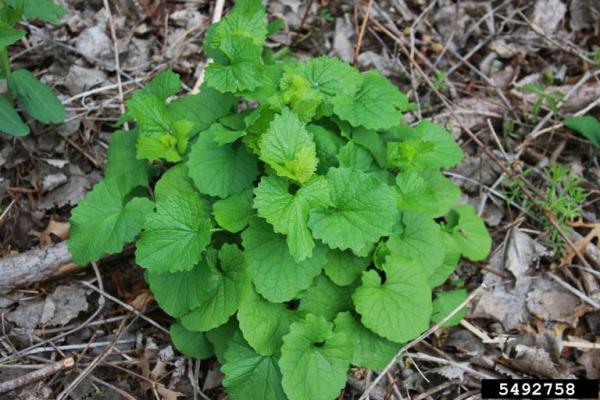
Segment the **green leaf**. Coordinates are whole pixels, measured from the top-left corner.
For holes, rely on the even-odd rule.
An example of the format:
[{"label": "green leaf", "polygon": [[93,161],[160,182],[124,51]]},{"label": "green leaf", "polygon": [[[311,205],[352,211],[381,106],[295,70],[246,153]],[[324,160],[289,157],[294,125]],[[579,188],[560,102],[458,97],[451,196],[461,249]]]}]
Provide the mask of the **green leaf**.
[{"label": "green leaf", "polygon": [[147,186],[149,177],[148,167],[146,162],[136,158],[136,145],[139,135],[137,130],[132,131],[117,131],[112,134],[110,138],[108,149],[106,169],[105,175],[109,178],[124,175],[130,175],[130,178],[135,186]]},{"label": "green leaf", "polygon": [[282,385],[290,400],[328,400],[336,398],[346,383],[347,373],[352,356],[352,344],[346,335],[332,332],[333,324],[328,322],[322,317],[309,314],[304,320],[291,324],[290,333],[284,337],[284,343],[282,347],[282,353],[279,363],[282,374]]},{"label": "green leaf", "polygon": [[221,93],[216,90],[209,87],[203,86],[201,92],[195,95],[186,95],[175,100],[169,105],[168,110],[169,114],[173,120],[188,120],[194,124],[193,134],[207,129],[216,121],[220,118],[229,114],[237,103],[237,99],[230,94]]},{"label": "green leaf", "polygon": [[485,259],[488,255],[491,249],[491,237],[482,220],[477,214],[472,206],[468,205],[462,205],[452,209],[447,218],[448,220],[447,229],[451,234],[462,255],[473,261],[479,261]]},{"label": "green leaf", "polygon": [[176,349],[187,356],[202,360],[210,358],[214,355],[214,352],[212,346],[206,337],[205,333],[201,332],[195,332],[187,330],[180,322],[176,322],[171,325],[170,330],[171,339]]},{"label": "green leaf", "polygon": [[370,153],[365,149],[351,141],[342,146],[337,156],[340,167],[347,168],[351,168],[363,171],[364,172],[371,172],[373,168],[374,160]]},{"label": "green leaf", "polygon": [[298,75],[289,72],[284,74],[280,82],[282,93],[277,97],[286,105],[303,121],[310,121],[315,115],[319,106],[323,100],[323,95],[317,89],[312,87],[311,83],[306,79]]},{"label": "green leaf", "polygon": [[134,92],[133,97],[126,101],[128,109],[126,114],[136,120],[140,134],[140,136],[147,136],[160,135],[168,133],[170,129],[170,125],[173,121],[165,104],[164,100],[154,95],[142,91],[140,92]]},{"label": "green leaf", "polygon": [[384,142],[381,137],[376,131],[363,128],[354,128],[352,134],[352,141],[360,145],[369,151],[377,163],[382,168],[387,168],[387,151]]},{"label": "green leaf", "polygon": [[446,215],[453,206],[457,203],[460,198],[461,193],[459,188],[450,180],[443,175],[439,170],[428,169],[421,172],[407,171],[398,174],[396,178],[396,182],[398,189],[397,205],[400,210],[407,211],[415,211],[435,217]]},{"label": "green leaf", "polygon": [[157,302],[164,311],[171,316],[176,317],[180,317],[199,307],[204,297],[216,287],[217,281],[209,274],[210,268],[205,259],[198,263],[191,270],[172,273],[156,273],[150,270],[146,271],[145,276],[149,286]]},{"label": "green leaf", "polygon": [[214,123],[204,134],[208,134],[212,135],[213,140],[219,145],[223,145],[235,142],[238,139],[246,135],[246,133],[242,130],[233,130],[225,127],[219,123]]},{"label": "green leaf", "polygon": [[327,254],[327,262],[324,268],[325,274],[337,285],[344,286],[351,285],[369,265],[370,259],[356,256],[349,251],[330,250]]},{"label": "green leaf", "polygon": [[187,164],[190,176],[201,193],[222,198],[226,198],[233,194],[241,193],[245,189],[250,188],[258,173],[256,157],[247,151],[242,144],[231,144],[220,146],[215,142],[211,134],[201,134],[196,143],[192,147]]},{"label": "green leaf", "polygon": [[317,169],[317,173],[322,174],[326,174],[331,167],[338,167],[339,165],[337,154],[344,143],[343,139],[333,132],[319,125],[309,124],[306,128],[309,133],[313,135],[316,147],[316,152],[318,160]]},{"label": "green leaf", "polygon": [[301,262],[295,262],[290,254],[284,237],[275,233],[270,225],[258,218],[253,218],[248,228],[243,232],[242,237],[245,254],[257,292],[271,302],[280,302],[292,300],[298,293],[310,286],[314,278],[319,275],[326,260],[326,249],[321,246],[315,248],[313,256]]},{"label": "green leaf", "polygon": [[[61,17],[66,15],[69,13],[62,7],[57,5],[50,0],[23,0],[24,10],[24,17],[27,19],[33,19],[38,18],[51,23],[58,24]],[[15,4],[18,0],[9,0],[9,4]]]},{"label": "green leaf", "polygon": [[169,162],[178,162],[182,160],[182,156],[178,150],[178,139],[174,136],[166,133],[158,135],[141,135],[138,140],[136,148],[137,152],[137,158],[141,160],[145,159],[153,161],[154,160],[159,160],[163,159]]},{"label": "green leaf", "polygon": [[339,313],[334,322],[336,333],[343,333],[350,339],[353,345],[353,351],[352,364],[362,368],[367,368],[377,371],[383,369],[394,357],[399,350],[400,346],[396,343],[391,342],[377,335],[366,328],[349,312]]},{"label": "green leaf", "polygon": [[311,137],[297,116],[288,109],[283,109],[281,114],[275,116],[267,132],[261,136],[259,140],[260,158],[276,171],[278,175],[292,179],[302,183],[306,182],[314,173],[317,165],[316,148],[314,143]]},{"label": "green leaf", "polygon": [[374,176],[354,169],[336,168],[331,168],[326,176],[330,187],[330,194],[333,206],[329,208],[318,209],[311,211],[308,224],[312,231],[315,238],[320,239],[332,248],[337,248],[341,250],[351,249],[358,255],[366,255],[373,244],[383,236],[391,233],[392,227],[397,218],[397,214],[394,196],[389,187]]},{"label": "green leaf", "polygon": [[409,110],[409,103],[406,95],[401,92],[391,83],[384,77],[376,71],[371,71],[363,74],[362,85],[356,94],[346,93],[342,93],[336,96],[333,100],[334,111],[341,119],[349,122],[352,126],[357,127],[362,126],[366,128],[376,130],[389,128],[401,122],[402,116],[402,112]]},{"label": "green leaf", "polygon": [[388,142],[388,162],[394,166],[409,170],[418,171],[429,169],[449,168],[460,163],[463,157],[463,153],[460,147],[454,140],[451,134],[443,128],[427,120],[422,120],[415,128],[407,125],[398,125],[390,133],[402,142]]},{"label": "green leaf", "polygon": [[221,365],[225,364],[225,354],[232,339],[239,331],[237,322],[235,317],[231,317],[227,323],[205,333],[207,338],[214,348],[215,355]]},{"label": "green leaf", "polygon": [[[441,321],[458,307],[467,299],[467,293],[465,289],[457,289],[448,291],[436,293],[433,303],[433,311],[431,319],[433,322],[437,323]],[[442,325],[445,327],[450,327],[459,325],[461,320],[466,316],[466,308],[464,307],[447,321]]]},{"label": "green leaf", "polygon": [[19,69],[11,73],[8,77],[8,85],[10,93],[16,97],[21,102],[28,113],[35,119],[43,123],[59,123],[64,121],[65,117],[65,108],[57,97],[47,85],[41,82],[30,72],[24,69]]},{"label": "green leaf", "polygon": [[351,298],[354,288],[350,286],[337,286],[328,278],[322,274],[315,279],[312,285],[298,296],[300,303],[298,309],[301,313],[318,315],[322,316],[329,321],[333,321],[338,313],[352,309],[352,300]]},{"label": "green leaf", "polygon": [[430,217],[417,213],[406,212],[401,214],[399,229],[391,235],[385,245],[393,255],[402,256],[414,260],[424,268],[428,277],[443,263],[445,254],[445,248],[442,235],[442,231],[439,225]]},{"label": "green leaf", "polygon": [[443,263],[437,268],[429,278],[430,286],[433,288],[441,285],[445,282],[455,269],[460,259],[461,253],[452,236],[448,232],[444,231],[442,233],[443,237],[443,241],[445,248],[445,255]]},{"label": "green leaf", "polygon": [[386,278],[382,281],[377,271],[371,270],[363,273],[362,284],[354,293],[353,299],[357,312],[361,315],[362,324],[380,336],[397,343],[402,343],[413,339],[427,329],[432,311],[431,292],[426,274],[422,267],[412,261],[394,256],[387,258],[385,263],[382,267]]},{"label": "green leaf", "polygon": [[253,289],[246,291],[246,295],[241,301],[237,316],[243,336],[257,353],[266,356],[278,353],[282,343],[282,337],[288,333],[290,324],[297,320],[296,314],[287,308],[285,304],[277,303],[272,303],[266,300]]},{"label": "green leaf", "polygon": [[219,226],[230,232],[237,233],[244,229],[248,224],[250,218],[254,215],[254,211],[252,207],[252,201],[253,197],[251,189],[247,189],[241,193],[233,195],[225,199],[217,200],[213,205],[213,214]]},{"label": "green leaf", "polygon": [[219,266],[208,262],[210,278],[202,280],[203,282],[215,280],[217,284],[209,290],[204,289],[202,302],[196,309],[181,318],[181,322],[186,328],[191,330],[208,331],[226,323],[230,317],[236,312],[245,293],[250,287],[250,281],[243,253],[235,245],[224,244],[219,252]]},{"label": "green leaf", "polygon": [[21,29],[16,29],[9,26],[0,26],[0,48],[7,47],[13,44],[26,35],[26,31]]},{"label": "green leaf", "polygon": [[179,75],[170,70],[165,70],[154,77],[143,89],[145,93],[155,96],[164,101],[168,98],[177,94],[181,88],[181,83]]},{"label": "green leaf", "polygon": [[287,400],[281,385],[281,373],[277,364],[277,359],[273,356],[262,356],[256,353],[244,340],[238,332],[232,339],[225,354],[225,363],[221,369],[225,376],[223,380],[223,386],[227,388],[228,396],[231,400]]},{"label": "green leaf", "polygon": [[123,248],[124,244],[134,239],[141,229],[148,215],[152,212],[153,204],[149,199],[136,197],[128,201],[127,196],[133,186],[126,175],[115,178],[107,178],[97,184],[71,212],[71,219],[70,238],[67,243],[75,262],[81,266],[97,260],[105,254],[119,253]]},{"label": "green leaf", "polygon": [[293,194],[290,193],[290,186],[287,180],[274,176],[264,176],[258,186],[254,191],[255,195],[254,206],[258,211],[258,215],[267,220],[273,227],[275,232],[286,235],[287,243],[291,254],[295,261],[299,262],[312,256],[315,244],[307,225],[310,209],[317,207],[326,207],[329,203],[329,188],[325,179],[320,177],[311,180]]},{"label": "green leaf", "polygon": [[268,33],[267,28],[267,20],[265,8],[260,0],[238,0],[230,11],[220,22],[213,25],[206,35],[204,43],[205,50],[211,58],[219,59],[221,55],[219,49],[225,40],[232,37],[239,37],[248,39],[255,47],[263,47]]},{"label": "green leaf", "polygon": [[158,202],[156,212],[148,216],[144,229],[137,243],[135,255],[136,261],[139,265],[156,273],[184,271],[190,270],[200,261],[203,251],[210,242],[211,232],[211,222],[207,217],[201,200],[198,195],[193,195],[187,192],[182,192],[177,196],[167,197],[164,202]]},{"label": "green leaf", "polygon": [[157,203],[163,203],[171,197],[190,196],[195,197],[202,207],[204,215],[208,218],[211,212],[211,208],[212,206],[209,200],[198,192],[188,174],[188,170],[186,164],[178,164],[167,170],[161,177],[156,184],[154,189],[155,201]]},{"label": "green leaf", "polygon": [[0,131],[14,136],[24,136],[30,133],[29,127],[23,122],[21,118],[9,102],[4,96],[0,95]]},{"label": "green leaf", "polygon": [[219,48],[227,59],[227,64],[223,64],[216,62],[209,64],[205,69],[205,75],[207,84],[221,92],[237,93],[248,90],[253,90],[259,87],[262,83],[262,70],[261,53],[262,49],[254,44],[252,39],[241,37],[232,37],[224,40]]},{"label": "green leaf", "polygon": [[336,96],[340,94],[351,96],[358,90],[362,81],[362,77],[359,72],[348,64],[336,58],[324,57],[312,58],[303,63],[296,64],[290,68],[290,72],[303,78],[309,82],[312,87],[324,95],[325,99],[329,102]]},{"label": "green leaf", "polygon": [[595,117],[587,115],[589,116],[573,117],[569,117],[565,118],[564,123],[566,127],[575,131],[585,137],[596,146],[600,148],[600,123]]}]

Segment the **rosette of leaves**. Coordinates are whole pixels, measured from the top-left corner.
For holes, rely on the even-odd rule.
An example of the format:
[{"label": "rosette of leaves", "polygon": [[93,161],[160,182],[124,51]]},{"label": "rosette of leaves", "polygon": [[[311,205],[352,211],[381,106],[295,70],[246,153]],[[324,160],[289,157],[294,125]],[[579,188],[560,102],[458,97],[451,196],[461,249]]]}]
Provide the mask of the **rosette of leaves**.
[{"label": "rosette of leaves", "polygon": [[26,69],[11,70],[7,49],[26,35],[26,31],[16,26],[23,19],[39,19],[52,23],[57,23],[61,17],[67,14],[65,9],[55,4],[50,0],[0,0],[0,80],[7,80],[7,94],[0,93],[0,132],[15,136],[24,136],[30,133],[29,127],[23,120],[15,108],[17,104],[34,119],[43,123],[55,124],[64,121],[65,115],[64,106],[48,86],[42,82]]},{"label": "rosette of leaves", "polygon": [[[179,96],[180,78],[172,72],[163,72],[130,99],[122,121],[135,121],[136,130],[115,132],[109,145],[106,176],[72,212],[69,246],[77,263],[84,264],[121,250],[126,243],[135,241],[135,261],[144,269],[147,282],[161,308],[176,320],[171,328],[172,340],[181,352],[200,359],[216,356],[222,365],[225,386],[231,399],[302,400],[334,400],[344,386],[350,365],[382,370],[402,345],[427,329],[433,317],[440,321],[449,311],[439,293],[433,303],[433,288],[445,283],[462,255],[474,261],[487,257],[491,244],[490,235],[472,207],[457,204],[461,191],[440,172],[461,162],[463,152],[446,130],[426,120],[413,126],[403,122],[403,114],[413,107],[404,94],[376,71],[360,72],[336,58],[321,57],[304,61],[278,62],[264,45],[271,30],[261,0],[238,0],[231,12],[205,35],[205,52],[216,61],[206,68],[205,83],[200,94]],[[460,304],[460,295],[452,294],[453,304]]]}]

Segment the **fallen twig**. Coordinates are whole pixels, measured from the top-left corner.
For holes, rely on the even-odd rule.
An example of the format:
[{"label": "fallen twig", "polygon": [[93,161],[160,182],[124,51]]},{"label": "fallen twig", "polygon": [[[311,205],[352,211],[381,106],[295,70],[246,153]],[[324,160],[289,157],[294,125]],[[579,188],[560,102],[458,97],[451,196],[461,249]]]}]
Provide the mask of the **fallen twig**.
[{"label": "fallen twig", "polygon": [[72,261],[72,257],[67,247],[65,241],[57,244],[33,249],[17,255],[4,257],[0,261],[0,294],[5,294],[20,286],[29,285],[42,281],[52,276],[64,266]]},{"label": "fallen twig", "polygon": [[45,379],[63,370],[72,368],[74,366],[75,362],[74,358],[70,357],[57,362],[55,362],[47,366],[14,379],[0,383],[0,394],[3,394]]}]

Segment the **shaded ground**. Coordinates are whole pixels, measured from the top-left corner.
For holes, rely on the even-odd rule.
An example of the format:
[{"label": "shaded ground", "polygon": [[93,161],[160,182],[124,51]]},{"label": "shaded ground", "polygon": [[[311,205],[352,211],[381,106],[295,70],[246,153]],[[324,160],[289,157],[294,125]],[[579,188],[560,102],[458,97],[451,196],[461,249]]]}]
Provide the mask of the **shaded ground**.
[{"label": "shaded ground", "polygon": [[[494,237],[495,251],[487,263],[462,263],[453,278],[462,280],[473,296],[466,317],[457,328],[441,328],[409,349],[371,392],[371,398],[454,399],[477,398],[481,377],[600,377],[600,224],[598,220],[600,171],[597,148],[561,125],[565,115],[599,115],[600,84],[595,45],[600,46],[598,16],[600,4],[595,0],[463,1],[376,0],[372,1],[279,0],[268,3],[272,15],[285,18],[286,28],[269,43],[275,48],[290,47],[302,56],[329,54],[354,62],[362,69],[377,68],[423,107],[406,117],[409,122],[428,117],[450,128],[466,153],[465,162],[449,173],[484,218]],[[82,269],[67,265],[54,279],[0,297],[0,383],[68,356],[78,361],[71,371],[52,374],[36,384],[8,395],[12,398],[130,398],[223,398],[217,362],[194,362],[174,352],[162,327],[170,322],[152,301],[139,269],[132,264],[131,249],[102,261],[96,269]],[[31,35],[10,54],[14,64],[29,68],[54,87],[69,110],[68,122],[57,127],[36,126],[32,135],[22,139],[0,139],[0,257],[24,252],[38,245],[54,245],[67,238],[69,210],[101,176],[107,144],[122,103],[117,79],[110,20],[102,1],[62,0],[71,13],[57,26],[28,24]],[[188,90],[195,85],[205,60],[200,42],[212,18],[214,3],[209,1],[180,1],[120,0],[110,2],[118,44],[123,98],[162,69],[172,68],[181,74]],[[366,370],[355,370],[343,398],[358,398],[376,375]],[[579,223],[566,222],[573,214],[580,216]],[[559,107],[550,107],[553,98]]]}]

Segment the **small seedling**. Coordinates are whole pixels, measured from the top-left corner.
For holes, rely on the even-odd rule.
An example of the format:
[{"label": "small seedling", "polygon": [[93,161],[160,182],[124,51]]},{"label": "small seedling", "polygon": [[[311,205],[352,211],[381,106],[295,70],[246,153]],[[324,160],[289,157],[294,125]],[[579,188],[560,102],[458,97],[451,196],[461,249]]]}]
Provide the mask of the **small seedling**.
[{"label": "small seedling", "polygon": [[[205,35],[204,50],[215,62],[207,66],[202,92],[166,102],[180,91],[180,76],[166,70],[131,97],[121,121],[135,122],[136,130],[114,132],[109,145],[106,176],[72,212],[69,247],[76,262],[83,265],[122,250],[127,242],[136,241],[135,256],[160,307],[177,320],[171,327],[171,339],[181,352],[200,359],[218,357],[229,398],[240,400],[334,400],[343,388],[351,365],[379,370],[386,366],[402,345],[429,328],[434,308],[431,291],[445,282],[463,256],[475,261],[485,259],[492,245],[488,231],[472,207],[458,204],[461,192],[440,170],[459,164],[464,155],[448,130],[424,120],[414,126],[402,122],[403,114],[415,108],[403,93],[376,70],[362,73],[337,58],[321,57],[303,61],[274,58],[264,48],[268,33],[266,13],[261,0],[238,0],[231,12]],[[438,294],[435,318],[442,318],[447,309],[439,306],[465,298],[463,293]]]},{"label": "small seedling", "polygon": [[60,17],[66,14],[66,10],[48,0],[0,0],[0,79],[7,81],[8,92],[4,95],[0,94],[0,132],[15,136],[23,136],[29,134],[30,130],[14,107],[15,103],[23,107],[31,117],[43,123],[61,123],[65,117],[65,109],[61,102],[48,86],[40,81],[29,71],[25,69],[11,70],[8,54],[8,47],[15,43],[26,35],[26,31],[17,27],[20,20],[38,18],[48,22],[57,23]]},{"label": "small seedling", "polygon": [[553,113],[558,114],[558,104],[564,100],[564,94],[560,92],[549,92],[542,84],[538,83],[531,83],[523,86],[523,91],[529,93],[536,94],[537,98],[533,106],[532,113],[532,120],[537,122],[542,106],[545,104]]}]

